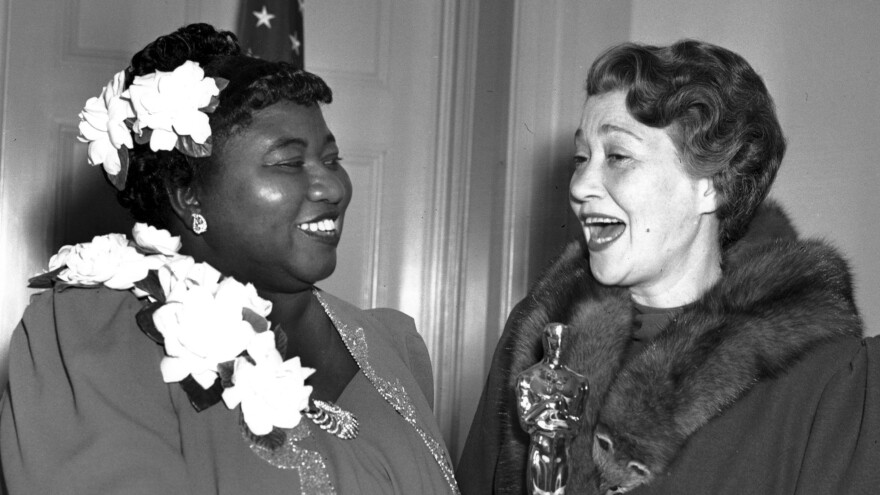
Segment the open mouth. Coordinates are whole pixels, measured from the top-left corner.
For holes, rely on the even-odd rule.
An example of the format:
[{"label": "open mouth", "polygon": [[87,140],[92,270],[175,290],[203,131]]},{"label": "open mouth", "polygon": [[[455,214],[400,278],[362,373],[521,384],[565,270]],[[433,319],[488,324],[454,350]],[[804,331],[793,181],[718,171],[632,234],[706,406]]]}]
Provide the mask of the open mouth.
[{"label": "open mouth", "polygon": [[297,224],[296,227],[308,235],[319,239],[328,240],[338,240],[339,236],[339,218],[325,218],[323,219]]},{"label": "open mouth", "polygon": [[601,250],[607,247],[624,233],[626,226],[624,222],[614,217],[595,215],[590,215],[583,218],[582,222],[585,228],[588,246],[590,250]]}]

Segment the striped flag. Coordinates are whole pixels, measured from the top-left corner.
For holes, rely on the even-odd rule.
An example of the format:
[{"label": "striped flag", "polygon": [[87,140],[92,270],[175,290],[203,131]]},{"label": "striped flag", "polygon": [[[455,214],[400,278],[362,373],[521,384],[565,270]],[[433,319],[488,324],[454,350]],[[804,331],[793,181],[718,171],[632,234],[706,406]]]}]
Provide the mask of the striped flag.
[{"label": "striped flag", "polygon": [[299,68],[304,68],[303,4],[304,0],[241,0],[238,28],[239,41],[248,54],[267,60],[291,62]]}]

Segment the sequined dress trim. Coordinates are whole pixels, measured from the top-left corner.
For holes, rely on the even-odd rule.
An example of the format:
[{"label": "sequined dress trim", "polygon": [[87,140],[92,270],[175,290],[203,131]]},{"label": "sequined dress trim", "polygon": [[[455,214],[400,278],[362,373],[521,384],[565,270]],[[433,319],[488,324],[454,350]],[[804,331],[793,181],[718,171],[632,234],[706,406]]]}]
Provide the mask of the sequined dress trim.
[{"label": "sequined dress trim", "polygon": [[428,448],[438,465],[452,493],[456,495],[460,493],[454,477],[451,461],[442,445],[419,425],[417,413],[405,389],[396,378],[393,382],[378,375],[370,363],[367,344],[363,328],[358,327],[353,329],[339,319],[333,310],[328,305],[317,289],[314,294],[337,329],[350,353],[364,374],[386,401],[412,426]]},{"label": "sequined dress trim", "polygon": [[257,444],[247,435],[245,426],[242,424],[242,434],[252,451],[268,463],[280,469],[297,469],[300,482],[300,494],[305,495],[335,495],[335,490],[330,479],[322,456],[317,452],[302,447],[297,444],[311,435],[312,427],[309,421],[303,420],[295,427],[291,429],[284,429],[286,435],[285,444],[275,450]]}]

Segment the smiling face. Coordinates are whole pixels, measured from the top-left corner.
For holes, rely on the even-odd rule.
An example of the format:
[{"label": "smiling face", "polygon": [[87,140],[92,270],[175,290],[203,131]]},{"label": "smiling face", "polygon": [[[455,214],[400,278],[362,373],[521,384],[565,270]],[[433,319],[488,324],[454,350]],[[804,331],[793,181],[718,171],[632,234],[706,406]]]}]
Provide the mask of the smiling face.
[{"label": "smiling face", "polygon": [[208,221],[208,229],[202,236],[204,258],[222,272],[269,292],[294,292],[308,289],[312,284],[329,276],[336,266],[336,247],[340,238],[345,211],[351,199],[352,189],[349,177],[339,162],[339,150],[318,105],[304,106],[283,100],[254,113],[251,124],[243,130],[231,136],[215,151],[210,168],[194,188],[199,210]]},{"label": "smiling face", "polygon": [[718,223],[715,214],[715,192],[710,179],[694,179],[687,175],[673,141],[665,130],[645,126],[634,119],[625,108],[625,92],[615,91],[589,97],[585,105],[582,120],[575,136],[576,166],[570,185],[571,206],[582,226],[587,242],[592,273],[602,284],[627,287],[637,302],[653,306],[671,307],[692,302],[720,273],[720,250],[717,240]]}]

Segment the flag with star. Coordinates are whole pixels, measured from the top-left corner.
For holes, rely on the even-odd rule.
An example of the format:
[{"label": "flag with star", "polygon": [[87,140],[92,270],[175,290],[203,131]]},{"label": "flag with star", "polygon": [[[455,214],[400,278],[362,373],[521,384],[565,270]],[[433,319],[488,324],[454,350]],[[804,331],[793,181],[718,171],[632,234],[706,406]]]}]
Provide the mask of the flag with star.
[{"label": "flag with star", "polygon": [[304,68],[303,5],[303,0],[241,0],[237,35],[242,46],[246,53],[267,60],[291,62],[299,68]]}]

